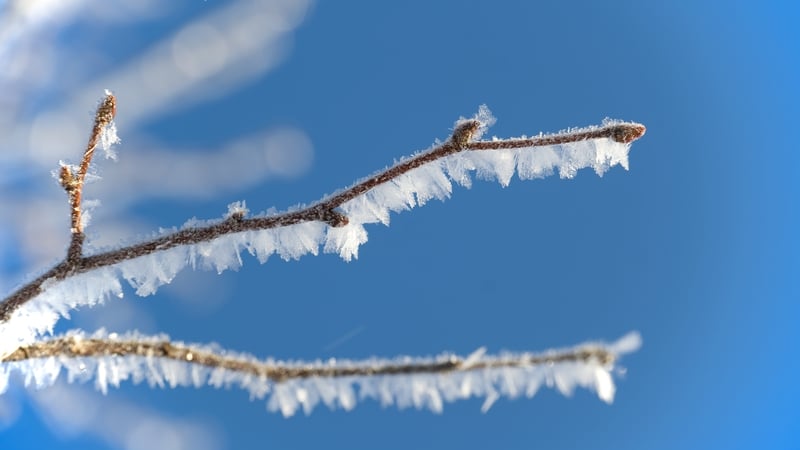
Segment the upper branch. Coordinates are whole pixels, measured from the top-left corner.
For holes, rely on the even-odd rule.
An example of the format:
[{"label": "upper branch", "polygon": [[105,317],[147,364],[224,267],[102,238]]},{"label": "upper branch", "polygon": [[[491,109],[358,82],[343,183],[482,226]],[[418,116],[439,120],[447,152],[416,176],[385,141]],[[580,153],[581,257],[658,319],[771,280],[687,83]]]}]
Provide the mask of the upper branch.
[{"label": "upper branch", "polygon": [[[345,203],[420,166],[465,150],[496,150],[556,145],[594,139],[608,138],[620,143],[630,143],[645,134],[644,125],[633,123],[619,123],[593,129],[547,135],[532,138],[483,141],[471,141],[481,124],[478,120],[468,120],[460,123],[446,142],[389,168],[338,193],[300,210],[267,217],[246,218],[241,215],[232,215],[226,220],[210,225],[185,229],[147,241],[110,251],[89,256],[82,256],[80,252],[83,236],[80,226],[80,188],[76,189],[78,194],[69,196],[73,207],[73,240],[66,260],[12,293],[0,303],[0,323],[8,321],[12,313],[40,293],[45,282],[50,279],[62,279],[73,274],[85,272],[175,247],[207,242],[222,236],[243,231],[270,229],[319,220],[334,228],[349,224],[349,218],[335,210]],[[98,131],[113,118],[115,103],[113,96],[108,95],[98,110],[93,135],[79,172],[80,182],[78,186],[82,186],[85,171],[97,140]],[[78,221],[75,222],[76,206]]]}]

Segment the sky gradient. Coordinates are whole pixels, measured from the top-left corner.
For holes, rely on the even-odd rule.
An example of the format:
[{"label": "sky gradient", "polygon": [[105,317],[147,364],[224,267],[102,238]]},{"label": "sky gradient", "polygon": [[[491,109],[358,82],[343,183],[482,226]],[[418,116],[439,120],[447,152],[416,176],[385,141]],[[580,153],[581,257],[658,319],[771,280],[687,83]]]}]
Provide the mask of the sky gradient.
[{"label": "sky gradient", "polygon": [[[138,298],[128,287],[124,300],[79,313],[59,329],[108,327],[112,332],[136,329],[281,359],[354,358],[491,350],[542,350],[597,339],[613,340],[634,329],[642,334],[644,346],[626,359],[612,406],[579,389],[571,399],[546,389],[531,399],[499,400],[486,415],[479,412],[482,399],[446,404],[443,413],[387,408],[366,400],[349,413],[318,408],[309,416],[280,417],[238,390],[155,389],[126,385],[104,397],[87,386],[30,393],[18,384],[0,398],[0,448],[138,448],[127,423],[136,423],[140,434],[175,432],[163,446],[206,448],[564,448],[630,449],[793,448],[800,446],[797,332],[800,316],[797,157],[793,133],[799,116],[798,8],[788,2],[672,2],[666,5],[630,1],[462,2],[291,2],[261,15],[234,16],[226,29],[225,10],[246,2],[182,1],[168,7],[122,2],[121,11],[91,11],[92,1],[28,16],[23,26],[7,1],[0,58],[15,62],[0,80],[0,174],[1,182],[0,285],[7,292],[27,274],[45,269],[67,245],[66,201],[50,174],[61,158],[76,160],[89,129],[90,112],[106,87],[118,96],[119,160],[99,162],[101,180],[86,187],[101,200],[89,232],[100,246],[184,223],[188,218],[219,218],[232,201],[245,200],[253,212],[310,202],[449,136],[454,121],[487,104],[498,120],[488,133],[504,138],[600,123],[606,117],[642,122],[649,131],[631,150],[630,171],[615,167],[601,178],[586,169],[573,179],[513,180],[508,188],[477,180],[469,190],[456,186],[452,198],[393,216],[390,226],[373,225],[356,261],[346,263],[331,254],[286,263],[274,257],[263,265],[248,256],[239,272],[184,272],[152,297]],[[98,431],[65,406],[86,399],[110,421]],[[171,78],[165,61],[171,61],[188,79]],[[220,47],[221,35],[242,45]]]}]

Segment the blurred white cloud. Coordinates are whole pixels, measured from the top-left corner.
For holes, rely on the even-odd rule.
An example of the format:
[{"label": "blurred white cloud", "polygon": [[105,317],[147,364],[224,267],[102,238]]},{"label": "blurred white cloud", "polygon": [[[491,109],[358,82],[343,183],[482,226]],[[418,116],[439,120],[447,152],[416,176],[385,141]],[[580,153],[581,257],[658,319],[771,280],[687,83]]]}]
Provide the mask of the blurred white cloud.
[{"label": "blurred white cloud", "polygon": [[207,420],[170,417],[155,410],[131,403],[116,396],[99,396],[94,392],[82,387],[58,384],[50,388],[40,391],[32,391],[31,396],[38,411],[51,430],[63,439],[67,439],[80,435],[90,435],[101,440],[111,447],[126,450],[154,449],[169,450],[215,450],[224,448],[224,437],[220,428]]},{"label": "blurred white cloud", "polygon": [[[75,153],[87,139],[93,108],[106,88],[113,90],[125,112],[116,120],[123,140],[119,163],[104,163],[99,173],[106,181],[90,185],[85,198],[101,200],[93,215],[90,237],[101,228],[105,239],[93,241],[95,245],[109,245],[124,237],[134,237],[154,226],[126,216],[127,208],[135,201],[155,196],[169,198],[210,198],[259,184],[272,177],[301,176],[313,162],[313,145],[302,130],[269,126],[237,138],[221,148],[183,149],[176,153],[172,144],[143,133],[142,122],[227,94],[264,75],[283,60],[291,42],[292,34],[310,9],[311,0],[251,0],[193,3],[128,0],[110,3],[100,0],[15,0],[0,4],[0,144],[0,187],[4,196],[0,212],[0,245],[15,248],[0,248],[0,255],[14,255],[22,260],[0,270],[0,288],[5,292],[20,280],[20,275],[46,266],[62,256],[68,237],[65,193],[47,176],[62,160],[75,161],[81,156]],[[102,43],[129,31],[138,39],[152,38],[129,55],[108,54]],[[175,24],[161,34],[140,32],[153,24]],[[63,39],[66,32],[79,34],[77,38]],[[91,61],[113,61],[109,64],[91,65]]]}]

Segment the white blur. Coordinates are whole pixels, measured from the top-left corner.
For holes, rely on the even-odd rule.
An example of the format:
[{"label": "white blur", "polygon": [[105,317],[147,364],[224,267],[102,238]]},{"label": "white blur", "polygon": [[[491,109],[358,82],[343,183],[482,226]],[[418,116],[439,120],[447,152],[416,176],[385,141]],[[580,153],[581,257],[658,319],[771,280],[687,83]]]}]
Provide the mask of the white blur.
[{"label": "white blur", "polygon": [[111,447],[126,450],[143,450],[150,449],[173,450],[215,450],[223,448],[223,440],[221,432],[204,420],[171,417],[150,409],[113,396],[100,396],[95,392],[84,387],[66,385],[59,383],[49,388],[39,391],[30,390],[30,395],[42,419],[59,438],[66,439],[80,435],[88,435],[100,440]]}]

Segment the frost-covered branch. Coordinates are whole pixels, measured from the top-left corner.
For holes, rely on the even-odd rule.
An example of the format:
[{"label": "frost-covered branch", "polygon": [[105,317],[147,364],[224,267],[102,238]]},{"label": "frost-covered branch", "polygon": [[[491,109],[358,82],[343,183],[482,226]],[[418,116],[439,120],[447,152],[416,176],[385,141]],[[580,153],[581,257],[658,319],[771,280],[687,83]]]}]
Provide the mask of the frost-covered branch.
[{"label": "frost-covered branch", "polygon": [[[477,170],[485,176],[496,176],[501,183],[508,184],[516,163],[521,178],[535,178],[549,174],[557,167],[564,177],[571,177],[581,167],[594,167],[599,174],[617,162],[627,166],[627,149],[629,144],[644,134],[645,126],[634,123],[612,122],[607,125],[530,138],[483,141],[471,141],[475,136],[479,136],[493,119],[483,108],[477,119],[459,121],[450,139],[432,149],[405,160],[334,195],[299,210],[263,217],[245,218],[243,211],[230,214],[225,220],[204,226],[193,226],[144,242],[91,256],[81,256],[82,232],[80,226],[80,188],[70,197],[73,208],[73,235],[73,243],[64,262],[56,266],[11,294],[0,305],[0,323],[8,321],[14,311],[41,293],[43,284],[50,280],[57,280],[177,247],[209,242],[224,236],[250,231],[266,230],[313,222],[325,224],[332,228],[343,228],[352,221],[346,211],[336,210],[391,182],[408,191],[401,193],[400,205],[387,205],[392,210],[407,209],[415,203],[423,204],[427,199],[424,195],[442,197],[449,195],[449,180],[433,180],[445,186],[432,186],[436,190],[447,190],[444,194],[440,192],[421,192],[418,185],[429,180],[405,179],[406,186],[399,186],[398,178],[436,162],[445,162],[449,177],[462,184],[469,185],[468,171]],[[350,235],[344,239],[340,236],[333,236],[341,242],[333,244],[346,260],[356,254],[351,241],[359,238],[362,244],[367,238]],[[112,118],[115,107],[113,96],[108,96],[98,109],[97,118]],[[449,159],[453,154],[475,153],[475,158]],[[495,162],[481,154],[487,151],[497,153]],[[92,149],[100,120],[96,118],[95,131],[90,145]],[[379,221],[388,223],[388,214],[381,211]],[[530,150],[511,155],[497,151]],[[382,205],[367,205],[369,209],[387,209]],[[445,174],[432,173],[431,178],[442,178]],[[600,147],[602,141],[606,141],[615,145]],[[591,143],[582,147],[580,143]]]},{"label": "frost-covered branch", "polygon": [[427,358],[409,357],[355,361],[330,360],[311,363],[260,360],[248,355],[232,353],[215,347],[170,341],[166,336],[118,335],[101,331],[89,336],[77,330],[64,335],[21,347],[0,360],[0,394],[4,391],[11,373],[18,370],[25,376],[26,384],[34,384],[40,388],[52,385],[64,370],[69,381],[94,379],[98,389],[105,392],[109,385],[116,386],[128,378],[137,383],[145,380],[155,386],[238,386],[248,391],[252,398],[263,398],[269,393],[268,408],[290,416],[301,406],[307,414],[320,400],[330,407],[339,406],[350,410],[355,404],[356,396],[376,398],[386,405],[428,407],[437,412],[441,411],[443,402],[478,396],[485,396],[484,411],[500,396],[516,397],[523,394],[531,398],[541,385],[554,386],[567,395],[577,386],[594,389],[602,400],[612,403],[615,389],[611,374],[619,357],[636,350],[642,344],[638,333],[630,333],[613,344],[587,343],[573,348],[539,353],[505,353],[494,356],[486,355],[486,348],[480,348],[467,357],[447,354]]},{"label": "frost-covered branch", "polygon": [[97,108],[90,138],[79,166],[75,167],[62,163],[59,173],[59,182],[68,194],[71,213],[71,241],[67,253],[66,262],[74,266],[78,265],[82,253],[85,236],[83,230],[84,226],[81,205],[83,188],[96,147],[102,142],[104,148],[108,149],[110,145],[116,138],[113,120],[116,114],[116,98],[107,90],[106,95]]},{"label": "frost-covered branch", "polygon": [[239,385],[257,398],[270,394],[269,408],[291,416],[299,406],[307,412],[318,402],[352,408],[357,387],[361,397],[375,397],[385,404],[428,406],[439,412],[443,401],[485,395],[485,409],[499,396],[533,395],[543,382],[568,394],[575,385],[593,388],[603,400],[612,401],[614,389],[611,374],[618,356],[638,347],[638,334],[611,346],[595,345],[537,355],[528,353],[486,356],[480,351],[466,358],[449,355],[431,358],[303,363],[284,363],[171,341],[167,337],[113,336],[101,332],[90,337],[78,331],[62,337],[43,339],[42,335],[75,308],[104,302],[109,297],[122,295],[121,280],[125,280],[141,295],[150,295],[187,266],[213,268],[219,272],[242,265],[241,253],[247,251],[264,263],[275,252],[286,261],[321,251],[339,254],[346,261],[358,256],[358,247],[368,240],[364,224],[389,223],[390,213],[407,210],[433,199],[443,200],[451,196],[453,182],[469,188],[473,171],[480,178],[496,179],[505,187],[515,174],[521,179],[536,179],[557,173],[563,178],[571,178],[582,168],[591,168],[600,175],[617,164],[627,168],[629,145],[646,132],[641,124],[610,121],[598,126],[527,138],[479,140],[494,119],[484,106],[474,118],[458,120],[450,139],[360,181],[309,206],[248,217],[244,203],[233,203],[222,220],[188,222],[184,227],[132,245],[93,254],[83,248],[82,189],[98,139],[104,145],[117,140],[113,122],[116,107],[114,97],[108,94],[98,109],[91,138],[80,167],[62,166],[59,181],[68,193],[71,208],[72,238],[65,260],[13,292],[0,305],[0,394],[14,370],[38,386],[50,385],[64,368],[69,379],[94,379],[101,391],[126,379],[160,385]]}]

